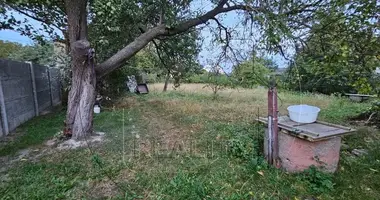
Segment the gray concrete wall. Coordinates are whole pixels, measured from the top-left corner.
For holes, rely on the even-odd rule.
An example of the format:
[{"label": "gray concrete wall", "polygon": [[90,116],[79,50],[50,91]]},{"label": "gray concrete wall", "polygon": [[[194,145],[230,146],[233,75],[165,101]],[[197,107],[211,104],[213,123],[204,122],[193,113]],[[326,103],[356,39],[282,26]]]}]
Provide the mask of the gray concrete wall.
[{"label": "gray concrete wall", "polygon": [[[1,81],[0,98],[1,120],[0,136],[6,135],[18,126],[42,112],[60,103],[60,92],[59,73],[58,69],[48,69],[47,67],[39,65],[6,60],[0,60],[0,83]],[[54,78],[50,78],[50,74],[54,74]]]},{"label": "gray concrete wall", "polygon": [[35,79],[36,91],[37,95],[37,99],[39,111],[42,111],[46,109],[50,106],[51,106],[50,87],[48,71],[48,68],[44,66],[34,64],[33,66]]},{"label": "gray concrete wall", "polygon": [[60,73],[58,69],[49,69],[50,82],[51,88],[51,97],[52,105],[55,106],[61,104],[61,86],[60,77]]}]

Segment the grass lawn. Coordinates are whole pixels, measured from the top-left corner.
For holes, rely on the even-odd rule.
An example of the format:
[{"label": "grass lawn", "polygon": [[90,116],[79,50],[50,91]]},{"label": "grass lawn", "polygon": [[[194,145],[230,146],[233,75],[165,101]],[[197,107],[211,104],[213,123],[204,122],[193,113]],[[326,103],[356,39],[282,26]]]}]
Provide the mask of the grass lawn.
[{"label": "grass lawn", "polygon": [[[151,94],[136,96],[125,96],[95,116],[94,129],[106,133],[106,140],[103,144],[81,149],[61,151],[51,149],[52,153],[36,159],[23,159],[14,163],[11,168],[0,173],[0,199],[194,199],[356,199],[380,199],[380,132],[370,127],[361,127],[350,124],[349,118],[356,116],[370,105],[365,103],[354,103],[342,98],[311,94],[300,94],[283,91],[279,92],[279,109],[281,114],[286,114],[287,105],[303,103],[321,107],[320,120],[352,126],[358,129],[358,133],[342,139],[349,146],[341,152],[339,170],[334,174],[321,173],[312,168],[302,173],[292,174],[268,166],[262,156],[263,134],[263,127],[254,122],[257,117],[266,115],[266,89],[230,89],[221,91],[218,100],[212,100],[211,91],[198,84],[183,85],[179,90],[162,93],[162,84],[150,85]],[[16,155],[19,150],[29,148],[35,153],[47,148],[43,143],[54,136],[63,126],[64,111],[59,111],[53,114],[36,118],[20,127],[13,141],[0,147],[0,157]],[[350,152],[354,148],[368,150],[368,155],[360,157],[353,156]]]}]

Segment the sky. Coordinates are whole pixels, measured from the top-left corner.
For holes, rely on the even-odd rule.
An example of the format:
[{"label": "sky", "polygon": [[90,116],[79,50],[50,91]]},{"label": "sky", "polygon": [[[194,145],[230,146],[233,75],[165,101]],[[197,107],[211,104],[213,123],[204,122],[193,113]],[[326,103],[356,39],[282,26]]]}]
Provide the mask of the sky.
[{"label": "sky", "polygon": [[[247,53],[252,51],[254,40],[237,40],[237,38],[242,38],[242,35],[247,34],[246,30],[240,22],[242,21],[242,15],[239,15],[235,12],[228,12],[230,13],[218,15],[217,17],[221,23],[234,33],[231,37],[236,39],[231,41],[231,46],[238,51]],[[216,61],[221,51],[221,46],[216,45],[212,41],[213,37],[214,37],[211,31],[214,30],[217,25],[215,21],[211,21],[209,27],[205,27],[201,29],[201,37],[203,40],[200,55],[199,53],[198,59],[201,65],[205,66],[208,65],[213,65]],[[14,31],[8,30],[0,30],[0,40],[3,40],[20,43],[24,45],[32,45],[33,41],[29,38],[18,33]],[[208,10],[212,9],[213,4],[206,0],[197,0],[191,5],[190,9],[199,11],[200,10],[204,12]],[[263,56],[273,60],[281,69],[287,66],[287,61],[280,55],[274,54],[263,53],[262,57]],[[232,71],[232,66],[237,63],[234,63],[230,60],[226,60],[220,64],[223,69],[227,72]],[[40,23],[32,19],[28,18],[28,19],[33,26],[37,29],[41,27]],[[23,16],[17,13],[13,13],[16,19],[23,19],[28,17]],[[254,38],[259,33],[252,33]]]},{"label": "sky", "polygon": [[[243,16],[234,11],[226,13],[220,14],[216,17],[220,22],[232,32],[231,46],[239,52],[252,52],[253,47],[256,43],[253,41],[258,40],[259,33],[252,30],[253,37],[247,37],[247,34],[251,34],[247,30],[240,22],[244,21]],[[221,46],[215,46],[212,42],[213,35],[211,30],[217,28],[217,23],[211,20],[210,23],[210,28],[206,27],[201,30],[201,36],[204,40],[200,54],[199,59],[202,65],[211,65],[217,60],[216,57],[220,55],[221,50]],[[190,9],[195,10],[200,10],[204,13],[212,9],[215,6],[207,0],[198,0],[193,4],[192,4]],[[282,56],[277,54],[270,54],[264,52],[259,56],[263,56],[272,60],[281,68],[285,68],[288,64],[286,59]],[[237,63],[225,62],[221,67],[227,72],[231,71],[231,67]],[[290,55],[292,54],[292,50],[290,50]],[[247,38],[251,38],[248,41]],[[242,37],[244,40],[242,41]]]},{"label": "sky", "polygon": [[20,43],[24,45],[32,45],[33,43],[33,42],[29,37],[23,36],[18,33],[14,31],[8,30],[1,30],[0,33],[0,40],[2,40],[14,42]]}]

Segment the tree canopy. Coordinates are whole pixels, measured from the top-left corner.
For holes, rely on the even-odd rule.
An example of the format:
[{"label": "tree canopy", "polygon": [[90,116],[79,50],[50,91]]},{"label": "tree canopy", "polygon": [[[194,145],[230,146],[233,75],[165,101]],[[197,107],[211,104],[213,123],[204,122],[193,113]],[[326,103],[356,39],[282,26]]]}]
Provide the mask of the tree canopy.
[{"label": "tree canopy", "polygon": [[256,85],[267,85],[269,78],[270,73],[277,69],[277,65],[274,64],[272,60],[263,57],[259,57],[254,54],[249,60],[242,63],[235,67],[232,73],[232,75],[238,82],[241,86],[250,88]]},{"label": "tree canopy", "polygon": [[17,43],[0,40],[0,60],[1,58],[5,59],[10,57],[9,56],[18,51],[22,48],[22,45],[21,45]]},{"label": "tree canopy", "polygon": [[12,42],[3,42],[5,41],[0,40],[0,58],[8,59],[22,62],[29,61],[43,65],[45,65],[49,66],[54,64],[55,58],[53,44],[50,43],[42,45],[39,44],[29,45],[24,46],[18,43]]},{"label": "tree canopy", "polygon": [[329,17],[319,16],[319,23],[313,25],[309,36],[306,40],[303,46],[298,49],[295,59],[290,70],[291,76],[289,80],[292,88],[302,89],[312,91],[316,91],[324,93],[345,92],[357,92],[367,94],[372,92],[377,86],[370,82],[374,75],[374,71],[380,64],[380,37],[379,28],[374,15],[375,13],[379,13],[379,8],[374,1],[358,1],[354,3],[348,2],[344,4],[340,4],[330,9]]},{"label": "tree canopy", "polygon": [[9,59],[13,60],[22,61],[29,61],[43,65],[50,66],[54,65],[55,59],[53,44],[48,44],[42,45],[36,44],[32,46],[25,46],[17,51],[9,55]]}]

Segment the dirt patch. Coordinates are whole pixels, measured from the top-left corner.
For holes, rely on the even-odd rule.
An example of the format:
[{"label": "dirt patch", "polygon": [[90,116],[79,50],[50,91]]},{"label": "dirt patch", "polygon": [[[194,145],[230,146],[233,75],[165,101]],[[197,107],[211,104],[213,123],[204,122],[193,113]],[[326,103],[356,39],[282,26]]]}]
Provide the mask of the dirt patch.
[{"label": "dirt patch", "polygon": [[6,156],[0,157],[0,182],[5,180],[8,176],[7,172],[15,163],[20,162],[29,161],[33,162],[37,162],[42,156],[47,155],[52,153],[53,152],[49,149],[44,148],[46,149],[24,149],[17,152],[15,156]]},{"label": "dirt patch", "polygon": [[[87,147],[90,145],[98,144],[104,142],[105,138],[105,133],[101,132],[98,132],[90,136],[83,140],[80,140],[70,139],[58,144],[57,147],[58,150],[64,150],[75,149],[83,147]],[[53,143],[52,141],[48,141],[48,142],[51,146]]]},{"label": "dirt patch", "polygon": [[15,156],[6,156],[0,157],[0,165],[1,169],[0,172],[4,172],[14,163],[18,161],[27,161],[27,160],[31,161],[35,161],[43,155],[45,155],[47,151],[44,149],[24,149],[19,151],[18,151]]},{"label": "dirt patch", "polygon": [[12,166],[17,162],[21,161],[28,161],[35,162],[39,161],[41,157],[52,154],[57,151],[73,149],[84,147],[88,147],[88,144],[93,145],[102,144],[105,140],[105,133],[101,132],[97,132],[97,133],[91,136],[86,140],[81,141],[77,141],[72,139],[67,140],[62,142],[56,138],[46,141],[44,146],[37,148],[32,148],[24,149],[19,151],[13,156],[6,156],[0,157],[0,173],[6,173],[8,169]]}]

